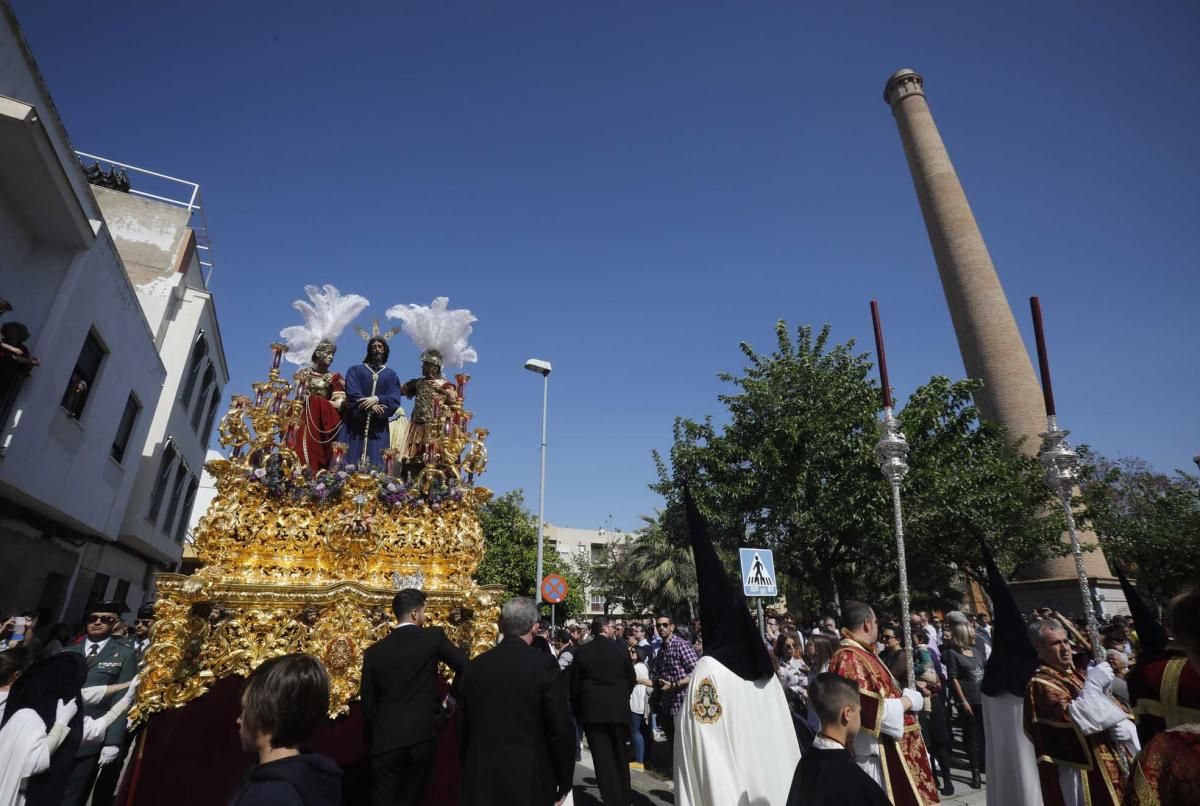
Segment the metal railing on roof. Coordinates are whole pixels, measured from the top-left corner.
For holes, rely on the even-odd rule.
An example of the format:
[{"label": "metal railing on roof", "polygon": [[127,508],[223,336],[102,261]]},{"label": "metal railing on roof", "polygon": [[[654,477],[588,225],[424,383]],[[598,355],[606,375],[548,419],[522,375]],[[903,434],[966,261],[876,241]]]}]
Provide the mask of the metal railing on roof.
[{"label": "metal railing on roof", "polygon": [[206,287],[210,286],[215,260],[199,184],[100,156],[76,150],[77,157],[93,161],[98,164],[122,169],[127,172],[135,173],[146,180],[146,186],[161,190],[161,193],[153,193],[138,187],[130,186],[128,193],[184,208],[190,213],[189,225],[195,234],[197,247],[200,252],[200,264],[202,268],[202,278]]}]

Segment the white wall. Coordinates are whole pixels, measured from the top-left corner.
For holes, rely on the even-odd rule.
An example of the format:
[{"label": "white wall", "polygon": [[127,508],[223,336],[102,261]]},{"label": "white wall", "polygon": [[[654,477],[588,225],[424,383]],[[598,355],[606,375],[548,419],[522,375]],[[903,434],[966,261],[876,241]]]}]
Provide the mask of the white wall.
[{"label": "white wall", "polygon": [[[601,529],[582,529],[557,526],[547,523],[544,531],[547,539],[554,541],[556,549],[560,555],[566,558],[575,558],[582,552],[590,564],[592,545],[608,546],[621,543],[627,537],[626,533]],[[585,596],[589,613],[603,613],[603,607],[592,606],[591,591],[586,591]],[[610,607],[610,612],[615,614],[623,612],[618,606]]]},{"label": "white wall", "polygon": [[[147,558],[108,541],[116,541],[140,466],[140,447],[145,443],[167,374],[137,297],[36,66],[23,41],[8,3],[0,3],[0,95],[34,107],[38,115],[23,129],[6,120],[7,143],[46,143],[37,163],[15,165],[0,152],[0,291],[15,307],[2,321],[21,321],[31,330],[30,351],[42,362],[22,384],[11,415],[0,427],[0,497],[5,504],[0,522],[0,566],[15,565],[8,578],[21,583],[0,588],[0,606],[39,606],[54,580],[66,586],[66,574],[77,577],[66,615],[74,617],[96,573],[111,575],[110,593],[121,578],[130,581],[129,603],[139,604],[148,567]],[[59,405],[88,332],[95,332],[106,352],[78,422]],[[24,174],[59,178],[62,207],[30,209],[23,204],[23,188],[45,192],[51,185],[12,182]],[[112,444],[131,391],[142,406],[121,463],[111,458]],[[78,234],[55,244],[44,239],[46,222],[66,222],[59,230]]]},{"label": "white wall", "polygon": [[[148,251],[133,216],[170,205],[142,200],[137,205],[127,204],[123,195],[100,188],[95,193],[107,216],[111,209],[118,210],[123,222],[117,233],[117,246],[123,255],[130,251],[138,262],[132,271],[144,282],[137,286],[138,299],[157,334],[158,350],[168,372],[141,455],[138,475],[121,530],[121,541],[170,565],[178,562],[182,553],[182,537],[192,516],[185,495],[194,481],[198,486],[209,438],[221,411],[228,374],[212,296],[205,287],[197,251],[186,246],[194,242],[194,236],[186,226],[186,217],[157,216],[154,230],[162,243],[174,242],[165,222],[181,225],[180,249]],[[180,459],[175,459],[170,484],[154,521],[149,518],[155,486],[161,472],[168,439],[181,456],[184,469],[184,497],[176,513],[169,510]],[[192,365],[192,352],[198,338],[203,338],[209,350],[198,365],[197,378],[186,400],[181,399]],[[203,377],[211,366],[214,384],[206,388]],[[218,403],[210,426],[209,414],[215,390]]]}]

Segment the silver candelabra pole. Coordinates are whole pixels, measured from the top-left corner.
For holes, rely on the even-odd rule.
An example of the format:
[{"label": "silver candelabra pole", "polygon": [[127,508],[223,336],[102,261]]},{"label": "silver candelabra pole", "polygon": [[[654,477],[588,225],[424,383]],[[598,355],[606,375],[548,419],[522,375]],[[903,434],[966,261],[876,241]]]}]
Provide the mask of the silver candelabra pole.
[{"label": "silver candelabra pole", "polygon": [[1093,657],[1099,663],[1102,659],[1098,625],[1088,582],[1072,506],[1072,495],[1078,483],[1080,462],[1078,454],[1069,445],[1067,437],[1070,432],[1059,428],[1056,415],[1047,415],[1047,431],[1039,435],[1043,441],[1039,458],[1045,470],[1045,479],[1048,486],[1059,494],[1063,507],[1079,584],[1081,600],[1087,620],[1087,629]]},{"label": "silver candelabra pole", "polygon": [[902,512],[900,484],[909,469],[906,459],[909,447],[890,406],[885,408],[881,437],[875,448],[875,454],[883,474],[891,485],[893,508],[894,527],[898,559],[902,626],[907,664],[907,687],[915,690],[915,681],[910,614],[908,581]]}]

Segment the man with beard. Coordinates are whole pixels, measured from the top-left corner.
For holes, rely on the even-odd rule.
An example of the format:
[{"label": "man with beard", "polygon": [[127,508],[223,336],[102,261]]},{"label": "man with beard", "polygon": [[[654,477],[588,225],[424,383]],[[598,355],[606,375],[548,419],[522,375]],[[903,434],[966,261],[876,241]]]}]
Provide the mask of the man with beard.
[{"label": "man with beard", "polygon": [[376,335],[368,340],[367,351],[363,363],[350,367],[346,375],[346,404],[344,410],[344,439],[349,447],[347,461],[360,466],[368,464],[381,469],[384,464],[382,453],[389,446],[389,419],[400,406],[402,394],[398,376],[386,366],[390,351],[385,339]]}]

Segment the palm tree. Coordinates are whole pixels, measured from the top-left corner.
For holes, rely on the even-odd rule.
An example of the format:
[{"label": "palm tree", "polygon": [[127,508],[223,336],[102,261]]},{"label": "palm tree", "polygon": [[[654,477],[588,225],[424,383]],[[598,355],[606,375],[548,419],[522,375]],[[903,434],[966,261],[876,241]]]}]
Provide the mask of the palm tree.
[{"label": "palm tree", "polygon": [[686,609],[689,619],[695,617],[698,594],[694,561],[690,546],[674,537],[663,527],[662,514],[656,512],[655,516],[643,516],[645,527],[639,532],[627,538],[620,548],[617,561],[612,564],[613,571],[624,579],[626,588],[637,602],[656,613],[665,612],[674,614]]}]

